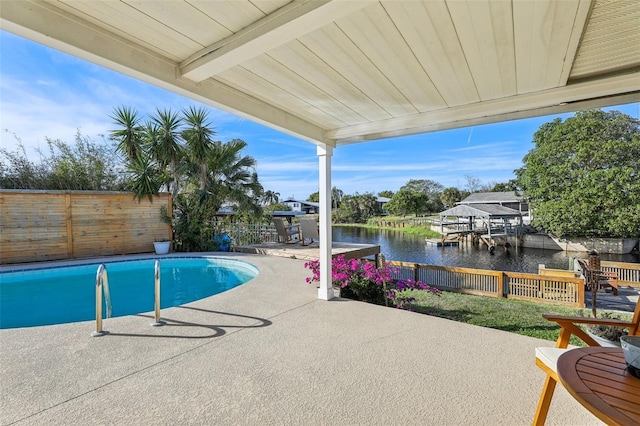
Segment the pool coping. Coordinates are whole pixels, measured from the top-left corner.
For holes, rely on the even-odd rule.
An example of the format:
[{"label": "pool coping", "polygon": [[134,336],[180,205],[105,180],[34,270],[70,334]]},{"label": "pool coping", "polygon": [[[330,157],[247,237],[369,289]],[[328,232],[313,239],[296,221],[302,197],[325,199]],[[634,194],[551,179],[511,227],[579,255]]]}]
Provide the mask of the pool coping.
[{"label": "pool coping", "polygon": [[35,262],[31,263],[5,264],[0,265],[0,273],[9,272],[16,272],[33,270],[51,268],[57,268],[82,265],[87,265],[118,262],[126,262],[144,260],[160,260],[170,258],[201,258],[206,257],[223,259],[224,258],[233,257],[240,253],[226,252],[188,253],[175,252],[167,254],[159,255],[152,253],[143,253],[127,255],[102,256],[96,257],[73,259],[67,259]]}]

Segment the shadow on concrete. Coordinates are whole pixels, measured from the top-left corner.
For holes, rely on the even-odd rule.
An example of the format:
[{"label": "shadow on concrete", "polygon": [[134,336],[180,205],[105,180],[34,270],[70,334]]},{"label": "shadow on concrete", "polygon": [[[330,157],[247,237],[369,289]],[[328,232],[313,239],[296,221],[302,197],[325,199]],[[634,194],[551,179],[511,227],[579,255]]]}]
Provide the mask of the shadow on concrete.
[{"label": "shadow on concrete", "polygon": [[[166,317],[160,317],[164,323],[160,328],[189,327],[203,328],[213,331],[205,335],[192,336],[184,335],[162,334],[124,333],[120,333],[107,331],[105,336],[134,337],[142,337],[180,339],[209,339],[223,336],[228,332],[224,329],[242,329],[266,327],[272,325],[272,321],[257,317],[246,315],[204,309],[192,307],[180,306],[176,308],[198,311],[210,314],[223,315],[238,318],[254,320],[256,322],[248,325],[220,324],[207,324],[177,320]],[[155,320],[155,316],[138,314],[136,316]]]}]

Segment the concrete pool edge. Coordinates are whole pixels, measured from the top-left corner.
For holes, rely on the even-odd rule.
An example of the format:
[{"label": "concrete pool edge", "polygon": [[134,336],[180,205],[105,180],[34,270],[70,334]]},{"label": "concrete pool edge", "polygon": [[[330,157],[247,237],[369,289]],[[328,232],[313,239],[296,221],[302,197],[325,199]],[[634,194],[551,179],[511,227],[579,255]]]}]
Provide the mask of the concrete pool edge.
[{"label": "concrete pool edge", "polygon": [[231,257],[239,258],[240,253],[226,252],[192,252],[186,253],[178,252],[159,255],[151,253],[145,253],[126,255],[122,255],[104,256],[87,258],[41,261],[29,263],[5,264],[0,264],[0,273],[42,269],[82,265],[90,265],[104,263],[120,262],[142,260],[158,259],[158,260],[174,258],[198,258],[207,257],[224,259]]}]

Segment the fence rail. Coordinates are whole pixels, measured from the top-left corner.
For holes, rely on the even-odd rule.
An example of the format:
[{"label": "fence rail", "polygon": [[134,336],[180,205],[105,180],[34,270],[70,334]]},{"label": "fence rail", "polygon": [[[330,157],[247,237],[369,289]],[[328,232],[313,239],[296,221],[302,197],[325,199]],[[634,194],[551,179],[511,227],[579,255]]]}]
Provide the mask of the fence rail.
[{"label": "fence rail", "polygon": [[609,272],[613,272],[617,273],[618,279],[618,285],[626,285],[638,288],[640,285],[640,264],[625,263],[621,262],[602,261],[600,266],[602,271]]},{"label": "fence rail", "polygon": [[453,267],[448,267],[396,261],[388,261],[393,279],[410,279],[419,280],[442,290],[459,292],[469,294],[496,297],[502,297],[578,307],[585,307],[584,288],[584,280],[580,278],[531,274]]},{"label": "fence rail", "polygon": [[520,300],[539,301],[543,301],[547,303],[558,304],[581,307],[585,307],[584,294],[584,290],[585,286],[584,279],[580,278],[561,276],[553,276],[512,272],[503,272],[506,281],[505,286],[507,290],[506,297]]},{"label": "fence rail", "polygon": [[231,237],[234,245],[244,245],[257,244],[270,241],[277,241],[277,233],[274,225],[255,223],[237,222],[233,223],[229,222],[225,222],[216,225],[212,237],[217,234],[225,233]]}]

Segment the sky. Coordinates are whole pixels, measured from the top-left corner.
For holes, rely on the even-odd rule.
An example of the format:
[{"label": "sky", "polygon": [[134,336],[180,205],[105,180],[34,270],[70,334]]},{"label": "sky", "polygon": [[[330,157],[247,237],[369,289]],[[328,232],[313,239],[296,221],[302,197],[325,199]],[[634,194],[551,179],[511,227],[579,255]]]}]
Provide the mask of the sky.
[{"label": "sky", "polygon": [[[115,108],[125,106],[133,108],[146,117],[159,109],[180,110],[191,105],[207,107],[218,140],[225,142],[235,138],[243,139],[248,145],[245,154],[256,158],[259,180],[265,189],[279,193],[281,199],[290,197],[303,200],[318,189],[318,158],[313,144],[115,72],[102,67],[0,30],[0,147],[16,152],[19,139],[26,149],[29,158],[38,161],[37,147],[47,152],[46,138],[59,139],[72,145],[77,131],[97,143],[103,141],[115,127],[110,116]],[[354,144],[335,148],[332,159],[332,184],[347,194],[377,193],[384,190],[396,191],[411,179],[428,179],[449,187],[467,188],[467,177],[477,178],[482,185],[506,182],[515,177],[513,171],[521,166],[523,156],[533,148],[532,136],[541,125],[557,117],[566,118],[573,114],[562,114]],[[640,103],[604,108],[604,110],[617,110],[638,118],[640,114]]]}]

